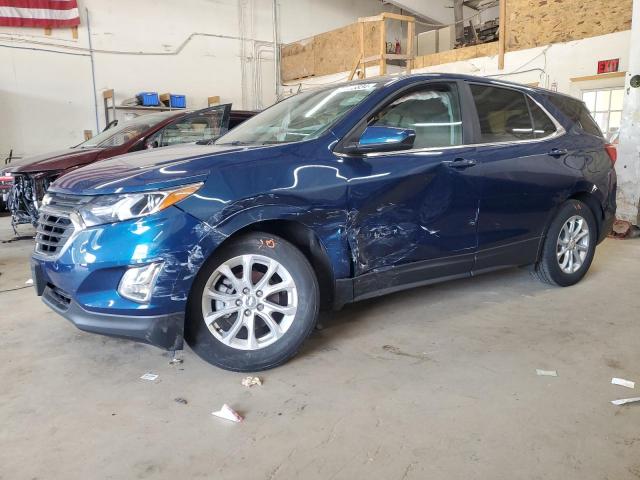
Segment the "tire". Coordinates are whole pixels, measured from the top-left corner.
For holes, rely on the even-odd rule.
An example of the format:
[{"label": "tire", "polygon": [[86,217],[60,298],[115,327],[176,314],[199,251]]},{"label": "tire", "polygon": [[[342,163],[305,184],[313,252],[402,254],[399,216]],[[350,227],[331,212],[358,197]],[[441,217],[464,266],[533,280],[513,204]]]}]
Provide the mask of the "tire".
[{"label": "tire", "polygon": [[547,232],[540,258],[535,267],[534,273],[543,282],[564,287],[574,285],[582,279],[588,270],[594,257],[597,239],[597,228],[594,216],[588,205],[580,201],[571,199],[563,204],[552,221]]},{"label": "tire", "polygon": [[[252,232],[237,238],[213,254],[202,267],[195,280],[189,296],[185,326],[185,339],[198,356],[210,363],[226,370],[245,372],[253,372],[274,368],[292,358],[315,327],[319,308],[319,286],[313,269],[307,259],[294,245],[275,235],[259,232]],[[264,280],[271,268],[275,268],[269,279]],[[249,281],[244,275],[245,269],[251,273]],[[250,328],[254,329],[255,335],[250,335]],[[236,276],[235,282],[229,275]]]}]

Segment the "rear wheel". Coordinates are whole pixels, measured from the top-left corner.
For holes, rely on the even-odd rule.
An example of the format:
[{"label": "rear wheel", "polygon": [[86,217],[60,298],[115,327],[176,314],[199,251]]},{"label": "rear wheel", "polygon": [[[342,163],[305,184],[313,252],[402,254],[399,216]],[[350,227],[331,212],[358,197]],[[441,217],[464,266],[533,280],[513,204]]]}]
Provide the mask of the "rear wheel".
[{"label": "rear wheel", "polygon": [[257,371],[272,368],[283,363],[294,355],[314,328],[318,314],[319,290],[313,269],[302,253],[287,241],[273,235],[256,232],[242,236],[217,252],[205,263],[193,285],[189,301],[185,338],[195,352],[206,361],[222,368],[235,371]]},{"label": "rear wheel", "polygon": [[588,270],[594,257],[597,237],[597,231],[595,219],[589,207],[584,203],[577,200],[569,200],[562,205],[550,226],[546,236],[541,257],[535,268],[535,272],[539,279],[547,283],[562,286],[570,286],[581,280]]}]

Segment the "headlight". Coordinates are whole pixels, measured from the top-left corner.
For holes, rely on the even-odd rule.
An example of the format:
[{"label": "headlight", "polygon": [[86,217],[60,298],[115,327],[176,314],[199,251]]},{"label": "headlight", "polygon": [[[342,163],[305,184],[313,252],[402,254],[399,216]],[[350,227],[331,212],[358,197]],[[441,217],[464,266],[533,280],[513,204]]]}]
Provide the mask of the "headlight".
[{"label": "headlight", "polygon": [[[122,221],[145,216],[161,211],[193,194],[201,187],[203,183],[197,183],[174,189],[126,194],[96,196],[92,200],[78,208],[78,212],[86,226],[91,226]],[[47,198],[42,203],[46,204]]]}]

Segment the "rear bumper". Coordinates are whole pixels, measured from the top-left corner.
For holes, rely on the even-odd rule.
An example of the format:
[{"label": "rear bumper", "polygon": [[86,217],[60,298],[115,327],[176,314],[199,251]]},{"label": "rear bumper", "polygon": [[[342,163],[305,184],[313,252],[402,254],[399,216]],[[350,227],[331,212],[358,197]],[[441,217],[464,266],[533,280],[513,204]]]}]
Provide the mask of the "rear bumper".
[{"label": "rear bumper", "polygon": [[85,310],[73,300],[69,300],[69,304],[63,305],[49,286],[44,288],[42,297],[43,302],[56,312],[68,320],[81,330],[93,333],[137,341],[169,350],[181,350],[183,346],[183,336],[184,312],[179,312],[169,314],[150,316],[116,315],[102,313],[98,314]]}]

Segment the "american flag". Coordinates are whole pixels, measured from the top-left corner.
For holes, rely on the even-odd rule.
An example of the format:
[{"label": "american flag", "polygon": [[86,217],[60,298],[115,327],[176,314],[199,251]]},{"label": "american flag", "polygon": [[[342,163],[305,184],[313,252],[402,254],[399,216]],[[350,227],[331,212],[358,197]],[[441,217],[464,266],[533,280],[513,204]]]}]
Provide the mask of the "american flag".
[{"label": "american flag", "polygon": [[54,28],[71,27],[79,25],[80,21],[78,8],[76,0],[0,0],[0,26]]}]

